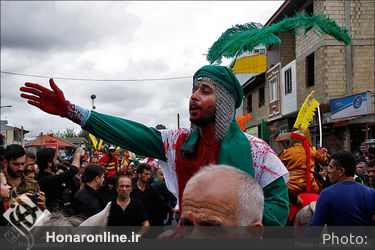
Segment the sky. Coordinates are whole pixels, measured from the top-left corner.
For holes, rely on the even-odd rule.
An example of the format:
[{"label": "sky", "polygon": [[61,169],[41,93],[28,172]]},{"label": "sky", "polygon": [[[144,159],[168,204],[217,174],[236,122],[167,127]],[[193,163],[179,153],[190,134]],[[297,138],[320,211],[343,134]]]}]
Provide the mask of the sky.
[{"label": "sky", "polygon": [[[205,55],[211,46],[225,30],[236,24],[255,22],[265,24],[281,5],[284,1],[139,1],[135,2],[125,1],[87,1],[83,2],[69,1],[43,1],[39,2],[1,1],[1,71],[50,77],[54,77],[57,85],[64,93],[67,100],[86,109],[92,109],[91,95],[96,94],[95,111],[139,122],[151,127],[162,124],[169,129],[177,129],[177,114],[180,113],[180,127],[190,127],[188,105],[192,87],[192,76],[202,66],[208,64]],[[41,133],[64,131],[68,128],[72,128],[78,133],[81,127],[66,119],[48,114],[29,104],[21,97],[19,88],[26,82],[33,82],[49,88],[49,78],[43,78],[1,73],[1,106],[12,105],[0,108],[1,120],[7,120],[10,126],[22,127],[30,131],[25,137],[37,136]],[[55,78],[110,80],[158,79],[188,77],[174,80],[122,81],[99,81],[60,79]]]}]

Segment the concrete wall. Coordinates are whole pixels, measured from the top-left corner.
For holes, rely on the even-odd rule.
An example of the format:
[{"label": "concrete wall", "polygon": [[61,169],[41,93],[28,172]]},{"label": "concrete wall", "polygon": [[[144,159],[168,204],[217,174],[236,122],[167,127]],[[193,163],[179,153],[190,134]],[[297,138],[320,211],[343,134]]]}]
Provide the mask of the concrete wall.
[{"label": "concrete wall", "polygon": [[[312,90],[316,91],[315,97],[322,103],[328,103],[330,99],[367,91],[371,91],[373,98],[373,111],[374,109],[375,76],[374,65],[374,39],[375,35],[374,28],[374,17],[375,5],[374,1],[360,0],[362,1],[348,1],[350,12],[350,34],[352,41],[350,50],[347,49],[345,45],[326,35],[319,37],[313,34],[313,30],[308,31],[306,36],[300,35],[296,37],[297,82],[298,86],[297,105],[301,106],[305,98]],[[314,1],[314,14],[324,14],[335,20],[338,25],[345,26],[349,21],[345,22],[345,2],[341,0],[330,1]],[[315,54],[315,85],[311,87],[306,88],[305,76],[306,72],[305,68],[306,60],[306,56],[314,52]],[[352,68],[347,69],[347,61],[351,57]],[[352,94],[347,89],[347,84],[352,84]],[[348,77],[352,77],[351,81]],[[346,55],[350,53],[349,57]]]},{"label": "concrete wall", "polygon": [[280,50],[281,60],[281,67],[283,67],[285,66],[295,59],[296,54],[295,53],[295,38],[292,32],[282,32],[278,34],[278,37],[281,39],[282,43]]}]

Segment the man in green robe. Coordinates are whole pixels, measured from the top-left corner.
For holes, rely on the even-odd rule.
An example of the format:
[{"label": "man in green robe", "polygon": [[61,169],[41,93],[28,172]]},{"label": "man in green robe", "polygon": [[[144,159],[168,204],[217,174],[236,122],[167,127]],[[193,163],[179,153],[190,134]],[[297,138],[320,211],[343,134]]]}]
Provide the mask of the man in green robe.
[{"label": "man in green robe", "polygon": [[211,164],[224,164],[234,166],[254,176],[263,189],[265,198],[263,225],[284,226],[288,217],[288,197],[286,183],[289,175],[287,170],[270,147],[263,141],[259,139],[241,131],[235,120],[235,109],[240,106],[243,98],[243,92],[241,86],[231,70],[223,66],[207,65],[198,70],[193,77],[193,91],[189,104],[190,120],[192,124],[191,129],[168,130],[160,131],[135,122],[87,110],[73,104],[66,100],[63,93],[50,78],[50,84],[52,91],[37,84],[31,83],[25,83],[25,87],[21,87],[21,97],[28,99],[28,103],[37,107],[48,113],[65,117],[80,125],[86,130],[98,137],[138,154],[158,159],[163,171],[168,189],[180,200],[187,181],[203,166]]}]

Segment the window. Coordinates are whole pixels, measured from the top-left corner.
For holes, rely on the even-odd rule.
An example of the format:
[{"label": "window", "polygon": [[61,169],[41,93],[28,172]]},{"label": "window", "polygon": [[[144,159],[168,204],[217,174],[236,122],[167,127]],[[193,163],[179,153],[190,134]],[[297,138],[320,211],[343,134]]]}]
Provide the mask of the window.
[{"label": "window", "polygon": [[288,93],[292,93],[292,76],[291,72],[292,74],[291,68],[285,71],[285,95],[290,94]]},{"label": "window", "polygon": [[259,53],[259,49],[254,49],[253,52],[254,53],[256,54]]},{"label": "window", "polygon": [[252,111],[252,95],[251,94],[247,96],[247,113],[251,113]]},{"label": "window", "polygon": [[307,87],[310,87],[314,85],[314,53],[313,53],[306,57],[306,66],[305,70],[306,74],[306,83]]},{"label": "window", "polygon": [[270,103],[271,103],[277,100],[278,99],[277,96],[277,80],[275,76],[274,78],[270,80],[269,91],[270,89]]},{"label": "window", "polygon": [[265,103],[265,91],[264,86],[260,88],[259,91],[259,100],[258,107],[260,107],[264,105]]},{"label": "window", "polygon": [[259,50],[260,54],[265,54],[265,49],[261,49]]}]

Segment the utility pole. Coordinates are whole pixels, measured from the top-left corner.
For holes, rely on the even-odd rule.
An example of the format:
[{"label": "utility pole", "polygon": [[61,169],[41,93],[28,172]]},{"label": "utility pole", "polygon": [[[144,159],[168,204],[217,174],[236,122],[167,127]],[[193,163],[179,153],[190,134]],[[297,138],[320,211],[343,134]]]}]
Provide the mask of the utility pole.
[{"label": "utility pole", "polygon": [[180,128],[180,116],[178,112],[177,114],[177,124],[179,130]]},{"label": "utility pole", "polygon": [[21,127],[21,144],[23,148],[24,146],[24,130],[22,125]]},{"label": "utility pole", "polygon": [[40,138],[41,142],[41,148],[43,148],[43,132],[41,132],[40,136],[41,140]]}]

